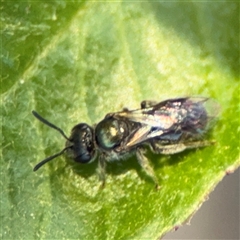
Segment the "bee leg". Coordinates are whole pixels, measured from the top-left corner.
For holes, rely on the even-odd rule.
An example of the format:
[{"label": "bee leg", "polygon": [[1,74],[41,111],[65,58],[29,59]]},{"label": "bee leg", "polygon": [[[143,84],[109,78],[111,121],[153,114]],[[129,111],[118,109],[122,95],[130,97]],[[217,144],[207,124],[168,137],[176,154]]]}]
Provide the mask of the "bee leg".
[{"label": "bee leg", "polygon": [[146,108],[151,107],[157,104],[157,102],[155,101],[145,100],[141,102],[141,109],[142,109]]},{"label": "bee leg", "polygon": [[138,148],[136,152],[136,155],[139,163],[144,170],[147,175],[154,181],[156,188],[157,189],[159,189],[159,186],[157,178],[155,175],[154,171],[150,164],[148,160],[144,155],[144,150],[140,148]]},{"label": "bee leg", "polygon": [[105,175],[106,169],[106,162],[103,156],[101,156],[103,155],[99,156],[98,165],[97,174],[98,172],[99,179],[101,182],[101,188],[104,188],[106,180],[106,173]]},{"label": "bee leg", "polygon": [[163,154],[173,154],[181,152],[187,149],[191,149],[203,147],[209,146],[214,144],[216,142],[212,141],[204,141],[186,142],[182,142],[173,144],[165,145],[161,145],[161,143],[156,141],[155,142],[151,142],[150,146],[151,146],[153,152]]}]

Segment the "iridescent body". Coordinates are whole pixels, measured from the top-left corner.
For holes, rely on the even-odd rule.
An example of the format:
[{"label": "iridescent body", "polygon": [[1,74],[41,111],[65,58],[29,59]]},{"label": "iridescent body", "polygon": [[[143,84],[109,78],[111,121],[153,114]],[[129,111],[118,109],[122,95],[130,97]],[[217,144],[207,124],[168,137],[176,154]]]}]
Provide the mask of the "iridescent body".
[{"label": "iridescent body", "polygon": [[189,98],[181,98],[171,99],[161,102],[143,101],[140,109],[130,111],[126,109],[120,112],[111,113],[107,114],[103,120],[98,123],[95,127],[91,127],[85,123],[81,123],[73,127],[72,132],[69,138],[64,134],[62,130],[49,122],[33,111],[34,116],[47,125],[57,130],[67,139],[66,146],[62,151],[44,160],[35,166],[34,171],[47,162],[67,151],[70,156],[76,161],[82,163],[86,163],[91,162],[98,157],[99,167],[98,172],[101,180],[105,183],[105,166],[107,161],[118,160],[124,158],[130,153],[135,153],[140,164],[146,172],[154,181],[158,185],[156,176],[147,159],[144,155],[144,149],[147,144],[153,152],[163,154],[172,154],[180,152],[186,149],[204,147],[213,143],[211,142],[202,140],[203,136],[211,127],[215,121],[218,113],[219,105],[212,99],[200,97],[197,98],[191,97]]}]

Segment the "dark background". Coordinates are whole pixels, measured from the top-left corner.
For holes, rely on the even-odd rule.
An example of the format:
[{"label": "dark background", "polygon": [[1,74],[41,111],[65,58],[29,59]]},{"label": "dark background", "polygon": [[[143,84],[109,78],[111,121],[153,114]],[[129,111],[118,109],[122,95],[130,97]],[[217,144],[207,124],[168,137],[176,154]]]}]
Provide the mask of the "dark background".
[{"label": "dark background", "polygon": [[230,239],[240,239],[239,228],[240,217],[239,210],[239,192],[240,169],[231,174],[226,176],[225,177],[222,182],[219,183],[215,189],[210,195],[208,200],[204,203],[198,211],[192,218],[190,222],[190,226],[186,224],[179,228],[177,231],[166,234],[163,239]]}]

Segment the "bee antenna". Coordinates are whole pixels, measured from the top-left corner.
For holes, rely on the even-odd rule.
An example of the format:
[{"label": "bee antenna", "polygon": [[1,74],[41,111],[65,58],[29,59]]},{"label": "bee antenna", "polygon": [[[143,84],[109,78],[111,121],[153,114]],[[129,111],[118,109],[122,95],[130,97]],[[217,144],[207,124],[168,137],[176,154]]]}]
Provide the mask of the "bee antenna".
[{"label": "bee antenna", "polygon": [[65,134],[62,129],[61,129],[55,125],[51,123],[38,114],[37,112],[33,110],[32,113],[38,120],[50,127],[58,131],[66,140],[70,141],[69,139]]},{"label": "bee antenna", "polygon": [[37,164],[33,169],[33,171],[36,171],[41,167],[48,162],[61,155],[68,149],[72,147],[73,146],[69,146],[67,147],[66,147],[61,151],[60,152],[48,157]]}]

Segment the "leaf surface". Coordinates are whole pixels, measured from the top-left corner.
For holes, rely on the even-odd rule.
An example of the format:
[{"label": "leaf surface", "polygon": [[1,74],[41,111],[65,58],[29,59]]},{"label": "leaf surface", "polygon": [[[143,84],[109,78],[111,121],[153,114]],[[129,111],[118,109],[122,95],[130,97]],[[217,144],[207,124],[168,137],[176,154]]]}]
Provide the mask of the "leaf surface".
[{"label": "leaf surface", "polygon": [[[1,140],[2,146],[1,169],[1,239],[10,239],[156,239],[175,227],[184,223],[195,212],[226,173],[234,171],[240,165],[239,152],[239,107],[239,22],[237,18],[239,14],[239,3],[221,2],[206,3],[186,2],[114,2],[70,2],[66,1],[44,2],[3,2],[2,29],[3,34],[1,99],[2,129]],[[68,133],[75,124],[85,122],[91,125],[99,122],[107,113],[120,110],[125,107],[132,109],[139,108],[141,101],[145,99],[159,101],[178,96],[200,96],[211,97],[217,100],[221,106],[220,120],[208,138],[216,140],[216,145],[202,149],[185,152],[171,156],[160,156],[147,151],[147,155],[160,182],[161,190],[156,191],[152,182],[143,173],[134,156],[125,161],[109,163],[107,169],[107,184],[103,191],[99,189],[100,184],[95,173],[97,163],[81,165],[71,163],[62,156],[48,164],[37,172],[33,174],[32,169],[37,162],[61,150],[64,145],[64,141],[57,132],[37,121],[30,113],[33,109]]]}]

